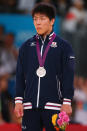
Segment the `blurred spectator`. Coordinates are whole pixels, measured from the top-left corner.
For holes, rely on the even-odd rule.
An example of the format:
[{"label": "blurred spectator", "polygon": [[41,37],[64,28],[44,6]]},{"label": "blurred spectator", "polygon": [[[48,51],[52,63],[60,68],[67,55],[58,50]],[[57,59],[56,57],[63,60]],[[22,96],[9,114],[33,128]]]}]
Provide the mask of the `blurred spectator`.
[{"label": "blurred spectator", "polygon": [[18,4],[19,0],[0,0],[0,12],[3,13],[25,13],[24,10],[20,10],[18,7]]},{"label": "blurred spectator", "polygon": [[11,99],[11,98],[7,90],[8,90],[8,76],[6,75],[2,75],[4,76],[0,76],[0,91],[1,105],[1,111],[2,115],[1,113],[2,117],[2,121],[3,120],[6,122],[10,122],[10,118],[9,109],[9,105],[8,105]]},{"label": "blurred spectator", "polygon": [[10,74],[15,74],[16,68],[16,64],[17,60],[18,52],[14,46],[13,44],[14,42],[14,35],[12,33],[8,33],[5,37],[4,46],[5,47],[0,50],[0,59],[1,57],[0,61],[1,65],[0,63],[0,75],[7,73]]},{"label": "blurred spectator", "polygon": [[8,90],[8,75],[3,75],[1,76],[0,77],[0,119],[1,123],[0,124],[3,122],[4,123],[5,122],[16,123],[20,123],[21,122],[20,119],[18,120],[15,115],[14,112],[14,103],[11,95]]},{"label": "blurred spectator", "polygon": [[49,3],[53,4],[56,8],[57,10],[57,0],[36,0],[36,3],[42,2]]},{"label": "blurred spectator", "polygon": [[85,80],[83,77],[79,77],[79,80],[77,81],[79,86],[78,89],[76,86],[75,90],[74,99],[76,103],[76,107],[74,117],[74,122],[84,125],[87,125],[87,77]]},{"label": "blurred spectator", "polygon": [[5,13],[13,13],[18,12],[15,10],[17,10],[16,6],[17,8],[17,0],[0,0],[1,2],[0,8],[0,12]]},{"label": "blurred spectator", "polygon": [[30,13],[32,9],[34,6],[36,0],[19,0],[18,3],[17,9],[18,8],[20,10],[24,11],[26,13]]},{"label": "blurred spectator", "polygon": [[85,8],[87,9],[87,0],[84,0],[85,4]]},{"label": "blurred spectator", "polygon": [[43,2],[47,3],[51,3],[52,0],[36,0],[36,3]]},{"label": "blurred spectator", "polygon": [[69,0],[36,0],[36,3],[43,2],[51,3],[52,4],[56,7],[57,15],[65,17],[64,16],[67,10],[70,5],[71,1]]},{"label": "blurred spectator", "polygon": [[5,122],[2,116],[2,112],[1,111],[2,111],[1,102],[1,97],[0,95],[0,125],[4,124]]},{"label": "blurred spectator", "polygon": [[76,54],[77,52],[77,59],[78,57],[77,61],[77,65],[78,63],[77,68],[77,72],[80,71],[79,74],[80,72],[79,76],[80,75],[87,78],[87,62],[86,58],[87,54],[87,41],[86,43],[87,39],[87,11],[86,13],[85,22],[81,29],[80,30],[79,32],[78,30],[78,35],[76,35],[75,46],[77,42],[77,46],[75,50],[77,50]]},{"label": "blurred spectator", "polygon": [[71,4],[71,0],[57,0],[57,14],[62,17],[64,17],[67,11]]},{"label": "blurred spectator", "polygon": [[69,41],[70,41],[70,44],[71,42],[73,47],[74,45],[73,46],[74,43],[74,37],[76,32],[77,34],[76,30],[77,32],[79,28],[83,25],[85,20],[85,16],[86,12],[84,10],[84,4],[83,0],[73,0],[73,7],[72,5],[66,15],[62,25],[62,33],[63,37]]},{"label": "blurred spectator", "polygon": [[[14,112],[14,105],[13,100],[11,96],[8,91],[8,78],[9,78],[7,74],[0,76],[0,131],[21,131],[21,127],[20,125],[21,121],[20,119],[18,120],[15,115]],[[10,123],[15,123],[13,124]]]},{"label": "blurred spectator", "polygon": [[85,35],[85,31],[84,28],[85,30],[86,20],[86,12],[84,8],[84,1],[82,0],[72,0],[72,5],[67,13],[65,17],[61,23],[62,23],[61,26],[61,33],[62,37],[69,41],[71,44],[75,53],[76,61],[75,71],[78,75],[78,72],[81,76],[82,73],[79,72],[81,72],[80,68],[81,70],[80,66],[81,62],[80,61],[81,55],[83,56],[81,52],[79,51],[81,51],[81,47],[83,42],[83,39]]},{"label": "blurred spectator", "polygon": [[4,26],[2,25],[0,25],[0,47],[4,45],[3,44],[5,34],[3,33],[5,33]]}]

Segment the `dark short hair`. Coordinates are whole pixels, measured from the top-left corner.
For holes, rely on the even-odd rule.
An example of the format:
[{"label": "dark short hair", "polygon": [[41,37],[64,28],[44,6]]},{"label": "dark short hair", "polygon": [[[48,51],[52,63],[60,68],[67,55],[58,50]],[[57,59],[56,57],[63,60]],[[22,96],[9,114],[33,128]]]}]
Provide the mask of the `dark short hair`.
[{"label": "dark short hair", "polygon": [[54,6],[53,5],[48,3],[41,2],[37,4],[36,4],[32,11],[32,16],[33,18],[36,13],[45,14],[50,20],[54,18],[55,18],[56,14],[56,10]]}]

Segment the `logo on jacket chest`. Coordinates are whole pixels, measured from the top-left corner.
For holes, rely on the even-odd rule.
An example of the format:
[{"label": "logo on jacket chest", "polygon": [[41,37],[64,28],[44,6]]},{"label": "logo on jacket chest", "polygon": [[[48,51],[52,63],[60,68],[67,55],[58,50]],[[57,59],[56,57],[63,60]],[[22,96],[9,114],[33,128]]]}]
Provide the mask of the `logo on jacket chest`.
[{"label": "logo on jacket chest", "polygon": [[33,42],[29,45],[32,46],[36,46],[36,42]]},{"label": "logo on jacket chest", "polygon": [[57,42],[51,42],[53,43],[49,46],[56,48],[57,46]]},{"label": "logo on jacket chest", "polygon": [[[58,47],[57,46],[57,42],[52,42],[52,44],[50,46],[54,48]],[[30,45],[31,47],[36,46],[36,42],[32,42]]]}]

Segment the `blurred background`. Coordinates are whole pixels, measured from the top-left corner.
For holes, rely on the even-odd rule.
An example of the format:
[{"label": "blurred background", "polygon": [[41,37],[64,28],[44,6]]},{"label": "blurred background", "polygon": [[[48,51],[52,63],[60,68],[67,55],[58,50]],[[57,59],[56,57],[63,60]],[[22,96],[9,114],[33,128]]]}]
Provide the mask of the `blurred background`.
[{"label": "blurred background", "polygon": [[76,60],[75,71],[74,82],[74,86],[75,90],[74,97],[72,104],[73,109],[73,113],[71,117],[71,123],[67,131],[79,130],[80,131],[87,131],[87,57],[87,5],[87,0],[0,0],[0,131],[21,131],[21,120],[16,118],[15,114],[14,113],[14,107],[15,85],[15,81],[16,67],[17,59],[19,51],[19,48],[23,42],[32,36],[36,33],[33,23],[31,15],[31,11],[35,4],[40,2],[42,1],[47,2],[53,4],[56,8],[56,19],[54,27],[54,31],[60,36],[69,41],[75,53]]}]

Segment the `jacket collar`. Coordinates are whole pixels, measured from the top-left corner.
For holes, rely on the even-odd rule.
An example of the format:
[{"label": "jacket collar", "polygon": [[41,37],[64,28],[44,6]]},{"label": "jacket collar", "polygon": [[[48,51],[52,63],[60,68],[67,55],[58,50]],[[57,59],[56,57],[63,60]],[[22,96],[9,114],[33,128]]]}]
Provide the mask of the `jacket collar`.
[{"label": "jacket collar", "polygon": [[[52,38],[52,37],[54,33],[53,29],[50,34],[45,37],[44,40],[45,41],[47,37],[49,40]],[[43,41],[43,37],[37,33],[36,35],[38,39],[42,39]]]}]

